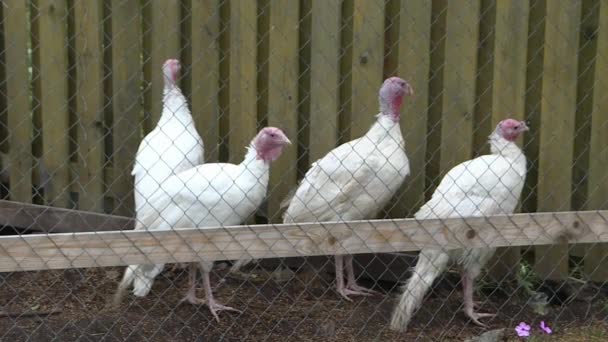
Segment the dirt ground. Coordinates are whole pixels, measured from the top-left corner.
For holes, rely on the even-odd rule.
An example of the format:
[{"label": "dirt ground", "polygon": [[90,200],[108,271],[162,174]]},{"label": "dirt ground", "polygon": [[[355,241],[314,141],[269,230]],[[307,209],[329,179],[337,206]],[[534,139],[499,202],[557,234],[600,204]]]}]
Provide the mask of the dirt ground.
[{"label": "dirt ground", "polygon": [[[399,334],[389,331],[387,326],[396,293],[395,284],[378,283],[375,289],[382,291],[384,295],[356,299],[352,302],[341,300],[332,289],[331,276],[309,278],[299,273],[288,282],[276,282],[265,270],[255,270],[255,277],[248,280],[229,278],[215,291],[217,300],[243,310],[243,314],[222,312],[218,324],[204,306],[197,307],[179,302],[187,286],[187,277],[184,271],[163,273],[157,280],[150,295],[142,299],[128,295],[119,311],[112,311],[106,306],[122,273],[122,268],[106,268],[0,274],[0,308],[9,314],[0,318],[0,341],[12,341],[265,341],[461,341],[487,331],[470,323],[461,312],[461,290],[453,286],[454,280],[447,276],[440,281],[413,320],[407,333]],[[521,320],[536,325],[543,319],[554,328],[554,334],[549,338],[536,337],[528,341],[608,341],[608,301],[605,292],[598,291],[581,300],[576,300],[565,306],[551,306],[548,314],[542,317],[536,314],[517,296],[504,296],[493,290],[491,294],[481,293],[478,299],[483,301],[482,312],[499,312],[498,317],[486,321],[489,329],[506,328],[507,341],[519,341],[513,329]],[[226,270],[213,273],[212,280],[216,284],[225,274]]]}]

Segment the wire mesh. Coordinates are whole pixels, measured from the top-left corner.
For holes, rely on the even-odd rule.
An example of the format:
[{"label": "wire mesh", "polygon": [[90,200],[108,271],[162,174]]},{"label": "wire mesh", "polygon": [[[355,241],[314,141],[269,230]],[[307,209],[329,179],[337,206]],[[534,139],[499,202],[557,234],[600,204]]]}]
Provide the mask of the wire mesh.
[{"label": "wire mesh", "polygon": [[466,340],[489,331],[510,340],[551,335],[565,341],[604,340],[608,334],[607,302],[608,161],[606,81],[608,62],[608,3],[602,0],[560,2],[540,1],[360,1],[108,0],[92,2],[61,0],[14,0],[0,5],[0,182],[0,248],[0,339],[20,341],[57,340],[213,341],[218,340]]}]

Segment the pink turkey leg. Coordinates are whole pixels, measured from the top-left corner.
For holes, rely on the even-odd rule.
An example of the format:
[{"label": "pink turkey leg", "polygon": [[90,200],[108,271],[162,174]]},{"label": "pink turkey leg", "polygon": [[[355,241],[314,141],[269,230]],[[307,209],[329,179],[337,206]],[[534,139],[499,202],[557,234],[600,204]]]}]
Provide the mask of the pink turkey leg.
[{"label": "pink turkey leg", "polygon": [[356,282],[355,276],[354,275],[353,256],[349,255],[344,257],[345,259],[347,279],[347,283],[346,287],[351,290],[357,292],[361,295],[379,294],[379,292],[360,286]]},{"label": "pink turkey leg", "polygon": [[494,317],[496,314],[484,313],[478,313],[474,311],[473,291],[474,287],[474,279],[466,274],[462,276],[462,280],[464,297],[464,311],[467,316],[476,324],[480,326],[485,327],[485,325],[478,320],[481,318]]},{"label": "pink turkey leg", "polygon": [[217,321],[219,322],[219,317],[217,313],[218,312],[223,310],[227,311],[231,311],[241,313],[243,312],[239,310],[228,306],[223,305],[220,303],[215,301],[212,290],[210,282],[209,272],[203,269],[202,272],[204,287],[206,298],[206,302],[209,309]]},{"label": "pink turkey leg", "polygon": [[189,263],[189,288],[187,293],[185,297],[180,301],[184,302],[184,301],[194,305],[204,304],[206,300],[196,297],[196,286],[197,268],[197,264],[193,263]]}]

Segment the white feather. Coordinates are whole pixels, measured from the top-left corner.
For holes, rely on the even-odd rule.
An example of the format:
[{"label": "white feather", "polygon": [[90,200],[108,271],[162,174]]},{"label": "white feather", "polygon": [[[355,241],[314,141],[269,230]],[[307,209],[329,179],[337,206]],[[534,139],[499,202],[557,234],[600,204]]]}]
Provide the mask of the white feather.
[{"label": "white feather", "polygon": [[165,91],[162,115],[157,125],[142,141],[137,152],[132,174],[135,178],[134,182],[135,186],[134,196],[136,212],[140,215],[140,211],[146,201],[158,191],[160,185],[170,176],[204,163],[204,153],[203,142],[197,131],[186,100],[179,88],[174,87]]},{"label": "white feather", "polygon": [[[492,154],[479,157],[462,163],[454,167],[446,174],[428,202],[415,214],[415,219],[450,218],[488,216],[513,213],[517,206],[524,183],[526,172],[526,158],[516,144],[508,141],[493,133],[490,137]],[[478,276],[482,269],[496,251],[492,248],[456,250],[446,252],[435,249],[422,250],[412,276],[403,287],[403,293],[392,315],[391,329],[405,331],[415,310],[419,308],[426,293],[434,281],[449,265],[449,260],[459,265],[474,278]]]},{"label": "white feather", "polygon": [[[160,228],[144,225],[142,221],[147,217],[151,216],[157,204],[153,203],[154,197],[158,198],[161,190],[160,184],[179,172],[187,170],[204,162],[204,153],[203,142],[196,129],[187,102],[180,89],[176,86],[171,87],[165,86],[163,101],[163,110],[158,124],[141,142],[138,149],[132,173],[134,177],[134,192],[136,215],[136,225],[135,230],[146,229],[154,230]],[[114,299],[114,305],[118,305],[126,289],[133,283],[135,296],[144,296],[149,292],[152,284],[148,279],[152,279],[161,272],[162,268],[154,267],[154,265],[132,265],[127,268]]]},{"label": "white feather", "polygon": [[[243,162],[238,165],[223,163],[209,163],[198,166],[170,177],[162,184],[158,192],[147,202],[143,204],[143,209],[147,214],[142,220],[142,225],[151,230],[166,230],[174,228],[198,227],[199,228],[237,225],[243,222],[256,211],[266,196],[269,174],[269,163],[256,158],[256,151],[250,147]],[[150,290],[154,279],[162,270],[165,265],[140,265],[130,266],[130,271],[134,276],[134,294],[138,296],[145,296]],[[213,262],[201,262],[207,269],[211,269]]]},{"label": "white feather", "polygon": [[310,222],[365,219],[373,217],[383,208],[398,189],[409,174],[409,162],[404,150],[404,143],[399,124],[379,113],[376,122],[364,136],[337,147],[312,165],[294,194],[284,215],[284,222]]}]

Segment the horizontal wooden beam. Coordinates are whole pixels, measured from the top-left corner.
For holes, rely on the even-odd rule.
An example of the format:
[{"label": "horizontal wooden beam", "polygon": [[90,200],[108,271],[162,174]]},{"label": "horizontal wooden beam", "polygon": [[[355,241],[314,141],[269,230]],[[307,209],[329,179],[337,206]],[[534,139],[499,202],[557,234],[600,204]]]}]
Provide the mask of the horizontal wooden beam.
[{"label": "horizontal wooden beam", "polygon": [[9,226],[49,233],[88,232],[129,230],[134,228],[134,219],[126,217],[83,211],[67,209],[2,200],[0,200],[0,225],[5,226]]},{"label": "horizontal wooden beam", "polygon": [[234,260],[245,257],[260,259],[267,258],[341,254],[382,253],[419,250],[423,248],[443,248],[447,249],[536,245],[547,245],[557,243],[587,243],[608,242],[608,211],[523,214],[482,218],[435,220],[418,221],[411,219],[277,225],[259,225],[204,229],[189,228],[155,232],[141,231],[116,231],[13,236],[0,237],[0,272],[117,266],[132,264],[189,262],[199,260]]}]

